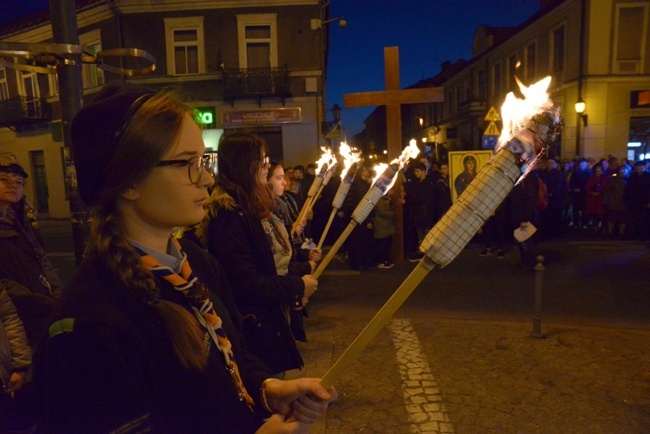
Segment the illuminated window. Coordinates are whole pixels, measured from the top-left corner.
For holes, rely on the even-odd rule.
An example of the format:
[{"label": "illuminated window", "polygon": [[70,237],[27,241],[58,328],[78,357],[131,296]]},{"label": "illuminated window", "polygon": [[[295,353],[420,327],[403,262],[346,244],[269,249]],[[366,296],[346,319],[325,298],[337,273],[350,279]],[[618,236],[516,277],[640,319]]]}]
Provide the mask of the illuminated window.
[{"label": "illuminated window", "polygon": [[185,17],[181,18],[164,18],[166,41],[167,65],[168,74],[173,75],[185,75],[198,74],[204,72],[204,53],[205,49],[204,44],[203,17]]},{"label": "illuminated window", "polygon": [[508,62],[508,74],[507,78],[508,82],[508,90],[513,92],[516,88],[516,84],[515,77],[517,72],[518,62],[516,54],[514,54],[509,57]]}]

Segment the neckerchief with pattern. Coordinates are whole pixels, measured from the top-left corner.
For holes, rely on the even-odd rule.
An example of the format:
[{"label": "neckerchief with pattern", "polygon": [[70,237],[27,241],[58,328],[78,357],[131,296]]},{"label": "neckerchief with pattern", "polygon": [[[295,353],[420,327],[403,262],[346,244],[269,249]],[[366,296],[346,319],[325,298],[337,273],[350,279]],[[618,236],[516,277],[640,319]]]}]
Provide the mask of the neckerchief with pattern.
[{"label": "neckerchief with pattern", "polygon": [[244,386],[235,359],[231,344],[222,327],[222,321],[216,312],[209,298],[209,291],[193,274],[185,252],[182,252],[181,246],[177,239],[173,239],[182,255],[180,276],[170,268],[163,265],[156,259],[139,248],[133,247],[140,255],[143,262],[155,275],[167,281],[178,291],[184,294],[192,308],[198,321],[208,332],[218,349],[222,352],[225,359],[225,366],[230,375],[239,396],[240,401],[245,401],[251,410],[254,402]]}]

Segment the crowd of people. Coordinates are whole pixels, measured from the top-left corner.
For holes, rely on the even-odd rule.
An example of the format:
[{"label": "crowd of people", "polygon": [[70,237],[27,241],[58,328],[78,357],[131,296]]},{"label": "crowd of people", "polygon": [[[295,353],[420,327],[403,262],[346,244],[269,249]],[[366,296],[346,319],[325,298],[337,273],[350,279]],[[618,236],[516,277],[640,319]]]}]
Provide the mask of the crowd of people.
[{"label": "crowd of people", "polygon": [[[600,160],[588,159],[561,160],[552,158],[540,158],[533,170],[515,186],[507,198],[488,220],[477,236],[475,241],[482,243],[481,256],[493,255],[503,259],[507,249],[514,246],[520,251],[522,266],[531,270],[535,264],[535,243],[564,236],[573,230],[589,231],[603,237],[638,240],[644,243],[648,241],[650,218],[650,163],[646,160],[633,162],[609,156]],[[391,193],[385,195],[365,222],[354,229],[339,256],[340,260],[347,261],[351,269],[362,270],[374,267],[389,268],[393,265],[386,253],[390,248],[395,230],[392,216],[396,206],[403,206],[404,251],[410,261],[417,262],[423,255],[417,248],[426,235],[452,204],[448,164],[421,155],[400,172],[402,194],[397,196]],[[333,229],[327,233],[325,245],[330,245],[339,235],[350,219],[352,212],[370,186],[370,181],[375,175],[370,168],[363,167],[357,173],[345,203],[337,213]],[[326,205],[314,208],[313,219],[306,229],[308,236],[319,239],[331,208],[330,203],[338,185],[335,181],[330,188],[325,189],[321,203]],[[287,192],[299,208],[311,181],[305,182],[302,166],[296,166],[295,170],[287,169],[285,173]],[[454,179],[458,197],[477,174],[475,157],[469,156],[463,162],[464,171]],[[518,240],[514,237],[515,229],[531,235]]]},{"label": "crowd of people", "polygon": [[[72,121],[72,141],[79,196],[93,213],[84,259],[70,282],[64,286],[43,250],[34,209],[26,200],[23,187],[28,174],[17,160],[2,156],[0,162],[0,433],[140,432],[181,433],[303,433],[322,416],[337,394],[334,388],[325,389],[317,378],[285,380],[287,371],[304,367],[297,341],[306,341],[308,304],[320,284],[313,274],[323,254],[318,245],[331,245],[349,224],[353,212],[371,186],[374,170],[360,162],[352,180],[334,176],[304,216],[300,214],[316,175],[316,164],[289,167],[269,159],[268,145],[256,135],[236,132],[222,136],[215,172],[210,169],[200,129],[190,109],[171,94],[135,86],[108,85]],[[516,244],[525,268],[533,266],[535,240],[561,236],[570,230],[590,230],[608,237],[631,237],[647,242],[650,207],[650,174],[647,163],[612,159],[561,161],[545,158],[514,189],[481,230],[482,256],[493,254],[501,259],[509,245]],[[452,204],[448,165],[422,156],[400,171],[397,185],[379,200],[363,222],[358,222],[338,256],[354,270],[390,269],[396,212],[403,211],[404,248],[412,262],[421,260],[418,244]],[[460,191],[476,177],[476,160],[465,159]],[[341,182],[351,182],[349,192],[338,210],[331,205]],[[513,229],[536,234],[512,240]]]}]

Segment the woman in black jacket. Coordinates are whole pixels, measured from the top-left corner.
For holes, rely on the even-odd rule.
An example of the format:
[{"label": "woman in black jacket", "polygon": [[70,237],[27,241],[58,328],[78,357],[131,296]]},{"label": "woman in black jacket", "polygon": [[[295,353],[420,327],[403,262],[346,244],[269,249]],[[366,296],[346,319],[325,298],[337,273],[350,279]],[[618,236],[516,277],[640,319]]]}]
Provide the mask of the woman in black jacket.
[{"label": "woman in black jacket", "polygon": [[289,237],[282,230],[282,223],[272,212],[275,202],[267,183],[269,164],[267,144],[261,138],[248,134],[238,133],[224,136],[219,146],[218,161],[218,175],[199,234],[208,249],[222,265],[233,288],[234,299],[244,319],[244,334],[254,354],[264,361],[274,374],[281,377],[287,369],[303,368],[303,361],[295,342],[288,320],[290,309],[298,309],[304,306],[311,295],[316,291],[318,283],[311,275],[296,276],[288,275],[281,276],[277,273],[274,255],[292,256]]},{"label": "woman in black jacket", "polygon": [[[245,342],[238,337],[241,321],[233,301],[227,279],[218,263],[192,242],[171,238],[171,229],[200,222],[212,180],[204,167],[202,134],[189,109],[166,94],[153,93],[143,88],[109,86],[77,114],[72,123],[72,141],[80,197],[92,207],[93,219],[86,254],[53,319],[44,350],[36,356],[35,373],[42,388],[48,433],[92,432],[221,433],[306,432],[308,425],[323,413],[332,396],[313,379],[286,382],[269,378],[271,372],[247,350]],[[264,421],[271,411],[279,413]],[[294,421],[284,421],[290,413]]]}]

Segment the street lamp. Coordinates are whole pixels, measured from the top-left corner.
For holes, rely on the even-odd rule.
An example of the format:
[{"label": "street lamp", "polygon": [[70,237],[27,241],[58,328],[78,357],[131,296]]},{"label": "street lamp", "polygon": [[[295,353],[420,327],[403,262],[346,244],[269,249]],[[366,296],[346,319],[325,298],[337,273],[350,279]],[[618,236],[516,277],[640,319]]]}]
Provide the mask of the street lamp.
[{"label": "street lamp", "polygon": [[341,117],[341,107],[337,104],[335,103],[332,108],[331,110],[332,112],[334,121],[337,123],[340,121]]},{"label": "street lamp", "polygon": [[347,21],[341,16],[342,17],[338,17],[323,21],[319,19],[311,19],[311,30],[314,30],[321,29],[323,25],[324,25],[337,20],[340,22],[338,23],[340,28],[345,28],[347,25]]},{"label": "street lamp", "polygon": [[587,127],[588,123],[588,115],[583,113],[585,112],[586,104],[582,98],[579,98],[575,105],[575,108],[576,112],[579,116],[582,122],[584,127]]}]

